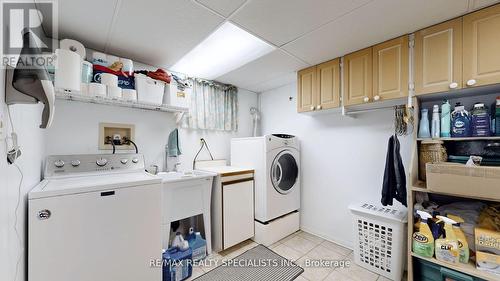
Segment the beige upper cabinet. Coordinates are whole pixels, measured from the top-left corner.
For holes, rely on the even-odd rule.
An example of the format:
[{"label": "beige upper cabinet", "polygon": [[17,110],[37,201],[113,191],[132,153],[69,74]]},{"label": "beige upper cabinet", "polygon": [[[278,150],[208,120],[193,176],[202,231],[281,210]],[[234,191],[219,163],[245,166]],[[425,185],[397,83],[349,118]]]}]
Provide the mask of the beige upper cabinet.
[{"label": "beige upper cabinet", "polygon": [[462,88],[462,18],[458,18],[418,31],[415,35],[415,45],[414,49],[415,55],[415,94],[418,95],[439,92],[448,91],[452,89],[458,89]]},{"label": "beige upper cabinet", "polygon": [[404,36],[382,43],[373,47],[373,100],[375,101],[398,98],[408,96],[409,58],[409,53],[408,36]]},{"label": "beige upper cabinet", "polygon": [[497,5],[469,14],[463,17],[463,78],[464,87],[480,86],[489,84],[500,83],[500,5]]},{"label": "beige upper cabinet", "polygon": [[317,84],[317,80],[316,65],[302,70],[298,72],[298,78],[297,101],[297,107],[298,112],[305,112],[312,111],[316,109],[317,99],[316,101],[317,96],[316,91]]},{"label": "beige upper cabinet", "polygon": [[323,63],[317,66],[318,89],[317,94],[318,105],[316,107],[317,110],[326,109],[336,108],[340,106],[340,59],[339,58]]},{"label": "beige upper cabinet", "polygon": [[344,105],[354,105],[368,102],[372,100],[372,92],[373,88],[372,81],[372,48],[370,47],[345,56],[343,66],[344,64]]}]

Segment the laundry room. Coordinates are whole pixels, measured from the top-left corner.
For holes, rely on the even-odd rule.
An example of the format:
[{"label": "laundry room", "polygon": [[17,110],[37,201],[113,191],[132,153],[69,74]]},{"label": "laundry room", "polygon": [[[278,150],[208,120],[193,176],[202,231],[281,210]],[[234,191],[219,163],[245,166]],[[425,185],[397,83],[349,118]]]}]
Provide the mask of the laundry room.
[{"label": "laundry room", "polygon": [[331,0],[85,0],[1,0],[0,143],[0,281],[272,280],[419,281],[500,280],[500,0],[359,0],[353,1]]}]

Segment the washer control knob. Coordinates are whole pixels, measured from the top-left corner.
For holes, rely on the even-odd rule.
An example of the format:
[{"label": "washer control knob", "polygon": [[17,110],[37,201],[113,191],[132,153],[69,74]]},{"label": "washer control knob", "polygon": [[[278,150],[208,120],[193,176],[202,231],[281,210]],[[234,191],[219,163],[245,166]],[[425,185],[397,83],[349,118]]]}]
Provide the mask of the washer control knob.
[{"label": "washer control knob", "polygon": [[124,158],[119,161],[124,165],[128,163],[128,159]]},{"label": "washer control knob", "polygon": [[134,164],[138,163],[139,161],[139,159],[137,158],[133,158],[132,161]]},{"label": "washer control knob", "polygon": [[96,160],[96,164],[101,167],[105,166],[108,163],[107,159],[104,158],[100,158]]},{"label": "washer control knob", "polygon": [[60,168],[64,167],[65,163],[63,160],[56,160],[54,163],[55,167]]},{"label": "washer control knob", "polygon": [[80,160],[73,160],[72,162],[71,160],[71,164],[73,167],[77,167],[81,164]]}]

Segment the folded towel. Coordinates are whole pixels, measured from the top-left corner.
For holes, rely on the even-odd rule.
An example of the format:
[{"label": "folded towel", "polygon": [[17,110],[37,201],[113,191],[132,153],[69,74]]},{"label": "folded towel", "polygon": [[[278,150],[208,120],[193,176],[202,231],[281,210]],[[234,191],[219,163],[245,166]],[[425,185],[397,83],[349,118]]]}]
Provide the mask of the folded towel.
[{"label": "folded towel", "polygon": [[175,157],[176,157],[182,154],[180,149],[179,140],[178,129],[174,129],[169,135],[168,140],[168,156]]}]

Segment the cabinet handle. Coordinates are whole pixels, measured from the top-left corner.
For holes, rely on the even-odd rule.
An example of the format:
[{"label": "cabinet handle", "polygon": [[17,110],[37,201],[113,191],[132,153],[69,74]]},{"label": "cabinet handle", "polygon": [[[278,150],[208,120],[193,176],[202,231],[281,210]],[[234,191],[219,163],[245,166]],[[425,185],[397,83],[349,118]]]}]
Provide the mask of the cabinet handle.
[{"label": "cabinet handle", "polygon": [[319,104],[316,108],[316,109],[321,110],[322,108],[321,104],[320,106]]},{"label": "cabinet handle", "polygon": [[467,86],[471,86],[475,85],[477,81],[475,79],[471,79],[467,81]]},{"label": "cabinet handle", "polygon": [[458,87],[458,83],[454,82],[453,82],[449,84],[449,88],[452,89],[456,89]]},{"label": "cabinet handle", "polygon": [[377,101],[381,100],[380,99],[380,97],[381,96],[378,95],[374,96],[374,100]]},{"label": "cabinet handle", "polygon": [[365,96],[363,100],[366,104],[367,101],[368,103],[370,99],[368,98],[370,97]]},{"label": "cabinet handle", "polygon": [[315,110],[315,106],[311,106],[310,109],[311,111]]}]

